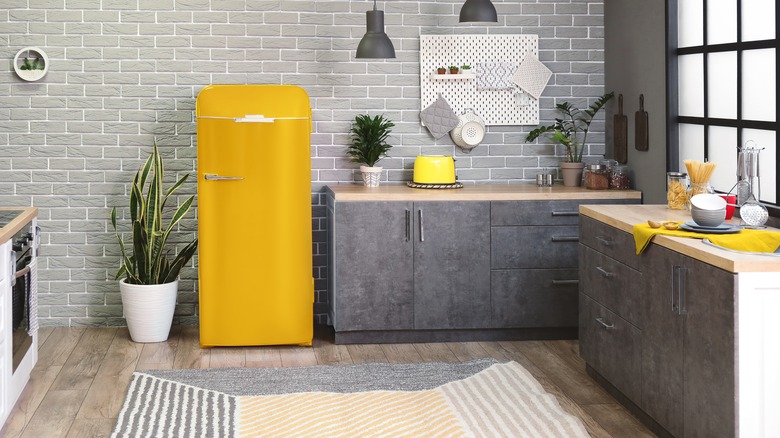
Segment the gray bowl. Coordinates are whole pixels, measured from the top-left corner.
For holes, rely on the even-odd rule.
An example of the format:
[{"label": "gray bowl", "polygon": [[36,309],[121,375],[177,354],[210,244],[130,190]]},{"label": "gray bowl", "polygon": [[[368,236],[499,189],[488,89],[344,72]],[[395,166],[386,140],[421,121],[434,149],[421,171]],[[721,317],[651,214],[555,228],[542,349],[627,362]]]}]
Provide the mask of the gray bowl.
[{"label": "gray bowl", "polygon": [[716,227],[720,225],[724,222],[726,214],[726,210],[725,208],[717,210],[705,210],[693,207],[691,209],[691,215],[694,222],[698,225],[704,227]]}]

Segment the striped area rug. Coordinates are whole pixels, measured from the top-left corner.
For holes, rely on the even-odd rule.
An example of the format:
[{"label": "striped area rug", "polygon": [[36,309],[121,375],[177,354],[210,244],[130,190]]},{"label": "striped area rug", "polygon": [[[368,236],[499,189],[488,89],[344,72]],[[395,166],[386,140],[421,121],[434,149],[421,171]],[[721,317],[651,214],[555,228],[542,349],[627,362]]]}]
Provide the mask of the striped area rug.
[{"label": "striped area rug", "polygon": [[[589,437],[580,420],[566,413],[551,394],[546,393],[539,383],[521,366],[515,362],[479,364],[482,369],[474,374],[430,388],[418,390],[322,391],[280,393],[261,395],[238,395],[212,389],[208,389],[146,373],[135,373],[112,437],[401,437]],[[442,372],[448,373],[453,364],[424,364],[423,374],[440,367]],[[376,380],[386,379],[388,370],[394,365],[377,364]],[[372,374],[370,365],[358,369],[370,381]],[[245,389],[229,391],[241,393],[252,392]],[[230,381],[215,384],[231,386]],[[252,386],[250,378],[245,383]]]}]

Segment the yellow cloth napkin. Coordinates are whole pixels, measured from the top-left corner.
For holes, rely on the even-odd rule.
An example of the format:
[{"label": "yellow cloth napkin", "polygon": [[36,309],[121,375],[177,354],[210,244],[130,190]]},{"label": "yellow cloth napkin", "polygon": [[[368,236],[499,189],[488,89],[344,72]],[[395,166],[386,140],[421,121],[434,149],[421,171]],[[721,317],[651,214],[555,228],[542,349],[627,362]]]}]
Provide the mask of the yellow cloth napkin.
[{"label": "yellow cloth napkin", "polygon": [[764,252],[771,253],[776,251],[780,245],[780,232],[776,232],[764,230],[744,229],[737,233],[729,234],[712,234],[686,231],[681,229],[673,230],[668,230],[664,228],[652,228],[646,223],[641,223],[633,226],[633,234],[636,246],[636,255],[641,254],[656,234],[660,234],[681,237],[704,239],[708,239],[714,244],[730,249],[751,252]]}]

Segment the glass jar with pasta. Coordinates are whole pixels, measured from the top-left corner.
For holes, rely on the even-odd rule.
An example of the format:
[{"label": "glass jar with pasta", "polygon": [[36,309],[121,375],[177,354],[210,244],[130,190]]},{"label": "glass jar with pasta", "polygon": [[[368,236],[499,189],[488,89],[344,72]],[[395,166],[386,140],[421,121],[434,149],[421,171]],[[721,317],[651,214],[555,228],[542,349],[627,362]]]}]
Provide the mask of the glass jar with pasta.
[{"label": "glass jar with pasta", "polygon": [[689,200],[688,193],[687,173],[673,172],[667,172],[667,205],[669,209],[680,210],[686,209]]}]

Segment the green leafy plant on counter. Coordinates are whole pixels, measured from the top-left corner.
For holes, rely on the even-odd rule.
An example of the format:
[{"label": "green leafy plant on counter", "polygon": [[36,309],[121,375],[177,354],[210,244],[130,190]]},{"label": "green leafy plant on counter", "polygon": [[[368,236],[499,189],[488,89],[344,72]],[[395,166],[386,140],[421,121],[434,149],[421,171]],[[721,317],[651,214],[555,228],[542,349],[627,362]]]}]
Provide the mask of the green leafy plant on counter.
[{"label": "green leafy plant on counter", "polygon": [[[556,109],[562,114],[562,118],[556,118],[553,124],[536,128],[527,135],[526,142],[531,142],[543,134],[552,133],[550,140],[566,146],[566,162],[581,162],[587,139],[589,128],[595,116],[606,104],[614,96],[614,92],[609,92],[600,97],[586,109],[580,110],[568,102],[564,102],[556,105]],[[580,132],[582,136],[581,141],[577,138]]]},{"label": "green leafy plant on counter", "polygon": [[352,137],[352,143],[348,146],[346,154],[351,157],[351,161],[357,163],[363,163],[369,167],[373,167],[381,159],[387,155],[392,146],[387,143],[387,139],[395,125],[392,121],[384,117],[384,115],[379,115],[372,117],[366,114],[362,114],[356,116],[351,128],[350,133]]},{"label": "green leafy plant on counter", "polygon": [[163,211],[168,200],[186,181],[189,174],[184,175],[172,186],[164,191],[162,182],[164,174],[163,160],[155,143],[152,153],[133,179],[129,201],[132,233],[132,254],[117,229],[117,212],[115,206],[111,211],[111,222],[120,245],[122,263],[116,275],[116,280],[124,276],[127,283],[145,285],[170,283],[177,278],[181,270],[194,254],[197,247],[197,237],[171,258],[174,250],[166,246],[170,233],[190,209],[195,196],[190,196],[176,209],[167,225],[164,226]]}]

